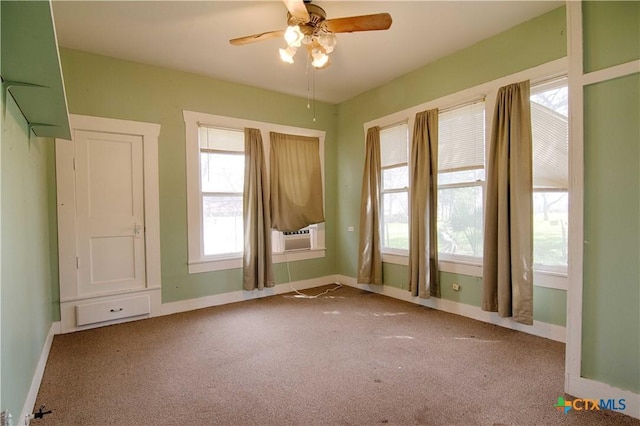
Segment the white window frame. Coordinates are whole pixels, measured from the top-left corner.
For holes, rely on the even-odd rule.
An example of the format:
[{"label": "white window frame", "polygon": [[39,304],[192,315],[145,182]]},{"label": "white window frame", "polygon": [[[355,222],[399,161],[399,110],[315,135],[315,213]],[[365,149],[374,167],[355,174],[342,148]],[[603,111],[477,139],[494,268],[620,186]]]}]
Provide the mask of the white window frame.
[{"label": "white window frame", "polygon": [[[537,273],[541,280],[543,280],[543,285],[549,283],[550,288],[555,288],[553,283],[558,281],[560,279],[567,276],[568,266],[555,266],[538,263],[533,263],[534,273]],[[534,195],[537,192],[552,192],[565,193],[569,194],[568,188],[544,189],[533,188]],[[567,73],[563,74],[548,80],[559,80],[564,79],[567,87],[569,86],[568,77]],[[531,91],[533,92],[536,86],[544,86],[548,81],[542,81],[540,82],[531,84]],[[566,228],[568,233],[569,224]],[[568,217],[568,221],[570,221],[570,217]],[[567,245],[567,251],[569,248]]]},{"label": "white window frame", "polygon": [[[486,128],[488,127],[486,107],[487,103],[484,97],[467,101],[458,105],[455,105],[439,111],[439,115],[442,113],[469,106],[478,103],[483,103],[485,115],[485,133],[484,137],[485,161],[482,168],[485,172],[485,179],[472,182],[442,184],[438,183],[437,191],[444,189],[480,187],[482,192],[483,220],[484,227],[484,212],[486,197],[486,160],[488,152],[487,140],[490,135]],[[473,265],[481,265],[483,257],[438,252],[439,260],[452,264]],[[461,171],[463,170],[447,170],[443,171],[438,170],[437,174],[450,172]],[[467,169],[470,170],[480,170],[478,169]],[[440,152],[440,146],[437,151]]]},{"label": "white window frame", "polygon": [[[569,60],[565,57],[550,62],[481,84],[459,92],[444,96],[392,114],[372,120],[363,124],[365,139],[368,128],[375,126],[384,127],[407,120],[409,124],[409,133],[411,134],[415,120],[415,115],[419,112],[435,108],[442,109],[447,109],[485,97],[485,158],[488,158],[488,149],[492,127],[496,96],[500,87],[520,81],[529,80],[533,86],[538,82],[567,74]],[[475,259],[440,259],[438,265],[440,271],[477,277],[482,277],[482,262]],[[567,290],[567,275],[559,272],[536,270],[534,264],[534,286],[539,287]],[[408,266],[408,254],[392,253],[383,252],[383,262]]]},{"label": "white window frame", "polygon": [[[409,197],[409,187],[390,189],[386,191],[383,187],[383,182],[381,182],[380,191],[380,206],[382,210],[380,215],[381,221],[380,226],[384,227],[384,216],[383,212],[384,206],[384,194],[399,193],[407,193],[407,200]],[[410,148],[409,145],[410,136],[409,134],[410,130],[407,126],[407,138],[406,142],[407,158],[407,162],[403,163],[398,163],[383,167],[381,167],[381,171],[402,167],[409,167],[408,157]],[[408,254],[408,249],[402,249],[387,247],[383,245],[383,240],[381,237],[381,249],[382,253],[397,254],[407,256]],[[407,124],[407,121],[402,121],[380,128],[381,132],[388,129]],[[381,235],[383,235],[385,229],[380,229]]]},{"label": "white window frame", "polygon": [[[189,274],[240,268],[242,267],[242,253],[236,253],[227,255],[205,256],[203,252],[202,205],[202,197],[200,173],[200,150],[198,138],[198,126],[203,126],[234,129],[255,128],[260,130],[263,142],[263,148],[269,172],[270,132],[274,132],[313,137],[318,137],[320,144],[320,156],[322,179],[323,203],[325,198],[324,167],[324,151],[325,131],[289,126],[183,110],[183,116],[185,124],[186,149],[187,210],[188,266]],[[325,223],[314,225],[315,231],[311,233],[315,239],[310,250],[290,252],[274,252],[272,258],[273,263],[321,258],[325,257]],[[284,247],[279,240],[275,248]]]},{"label": "white window frame", "polygon": [[[238,156],[244,158],[244,146],[242,151],[228,151],[220,149],[210,148],[203,148],[199,143],[199,160],[202,160],[202,153],[211,154],[216,154],[228,156]],[[209,192],[201,191],[200,198],[201,206],[204,206],[204,200],[207,196],[212,197],[226,196],[229,197],[244,197],[242,192],[223,191],[219,192]],[[242,256],[242,251],[227,251],[227,252],[207,256],[212,259],[226,259],[230,257],[235,257]],[[199,126],[199,128],[225,130],[231,130],[240,132],[243,136],[244,141],[244,132],[240,129],[234,129],[222,128],[215,126]],[[202,253],[204,253],[204,238],[201,238],[200,241]],[[200,222],[204,229],[204,218],[200,217]],[[199,170],[201,170],[201,162],[198,163]],[[202,180],[200,176],[200,184],[202,184]],[[203,210],[201,207],[201,215]]]}]

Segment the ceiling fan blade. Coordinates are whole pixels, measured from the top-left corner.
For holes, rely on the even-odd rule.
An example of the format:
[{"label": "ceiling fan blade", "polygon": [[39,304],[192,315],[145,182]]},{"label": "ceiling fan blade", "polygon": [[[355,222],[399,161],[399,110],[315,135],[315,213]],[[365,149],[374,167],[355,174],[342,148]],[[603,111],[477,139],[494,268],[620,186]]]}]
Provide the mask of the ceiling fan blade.
[{"label": "ceiling fan blade", "polygon": [[303,0],[283,0],[283,1],[289,12],[292,16],[300,20],[304,23],[309,22],[310,18],[309,14]]},{"label": "ceiling fan blade", "polygon": [[384,30],[389,29],[392,23],[392,19],[389,13],[381,13],[377,14],[356,16],[325,20],[328,29],[332,32],[337,33],[354,32],[361,31]]},{"label": "ceiling fan blade", "polygon": [[285,30],[278,30],[275,31],[260,33],[248,36],[237,38],[229,40],[230,44],[238,46],[243,45],[249,44],[255,42],[266,40],[274,38],[283,37]]}]

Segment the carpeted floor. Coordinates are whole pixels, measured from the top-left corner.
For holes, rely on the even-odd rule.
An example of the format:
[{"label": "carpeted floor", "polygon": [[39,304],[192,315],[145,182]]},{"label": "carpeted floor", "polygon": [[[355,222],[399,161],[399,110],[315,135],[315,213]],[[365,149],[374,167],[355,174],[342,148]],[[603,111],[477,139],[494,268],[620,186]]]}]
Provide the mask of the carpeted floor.
[{"label": "carpeted floor", "polygon": [[[54,411],[31,425],[393,425],[430,424],[436,425],[513,424],[640,425],[640,421],[611,411],[570,412],[566,415],[553,408],[559,396],[563,396],[564,344],[351,288],[345,287],[312,300],[288,294],[58,336],[55,337],[36,404]],[[316,295],[326,287],[305,292]]]}]

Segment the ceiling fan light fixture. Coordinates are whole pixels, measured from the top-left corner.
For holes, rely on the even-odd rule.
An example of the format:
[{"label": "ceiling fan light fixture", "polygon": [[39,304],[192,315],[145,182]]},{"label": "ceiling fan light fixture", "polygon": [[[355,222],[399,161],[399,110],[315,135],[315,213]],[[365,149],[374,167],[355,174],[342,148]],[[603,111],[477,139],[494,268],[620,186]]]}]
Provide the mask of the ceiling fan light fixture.
[{"label": "ceiling fan light fixture", "polygon": [[280,57],[282,61],[291,64],[295,63],[293,58],[296,52],[296,48],[290,46],[285,49],[281,48],[279,50]]},{"label": "ceiling fan light fixture", "polygon": [[288,26],[287,30],[285,31],[284,38],[290,48],[296,48],[300,46],[305,36],[300,29],[301,28],[297,25],[293,26]]},{"label": "ceiling fan light fixture", "polygon": [[326,54],[331,53],[334,49],[337,43],[337,39],[334,33],[328,32],[321,32],[317,38],[318,42],[323,48]]},{"label": "ceiling fan light fixture", "polygon": [[312,64],[313,67],[319,69],[324,67],[328,64],[329,58],[329,56],[322,50],[317,48],[313,48],[311,54],[313,59]]},{"label": "ceiling fan light fixture", "polygon": [[309,34],[305,34],[302,40],[302,44],[306,45],[310,45],[313,41],[313,39],[311,35]]},{"label": "ceiling fan light fixture", "polygon": [[243,45],[259,41],[283,37],[288,45],[284,48],[279,49],[280,58],[287,63],[293,64],[296,49],[304,45],[307,55],[307,64],[311,63],[315,70],[329,67],[331,60],[329,56],[335,49],[337,42],[336,34],[365,31],[388,30],[391,26],[392,20],[389,13],[380,13],[368,15],[352,16],[334,19],[327,19],[327,15],[323,8],[312,3],[312,0],[283,0],[288,11],[287,18],[287,28],[284,30],[270,31],[229,40],[232,45]]}]

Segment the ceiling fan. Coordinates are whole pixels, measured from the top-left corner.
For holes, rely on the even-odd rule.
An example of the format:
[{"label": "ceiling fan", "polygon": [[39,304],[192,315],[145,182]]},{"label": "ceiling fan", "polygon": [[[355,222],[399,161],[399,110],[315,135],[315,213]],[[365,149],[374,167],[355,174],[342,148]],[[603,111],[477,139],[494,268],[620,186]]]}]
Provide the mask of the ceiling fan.
[{"label": "ceiling fan", "polygon": [[312,60],[312,65],[318,69],[326,68],[329,64],[329,55],[333,50],[337,42],[335,34],[340,33],[380,30],[386,30],[390,28],[392,19],[389,13],[383,13],[330,19],[326,19],[326,12],[320,7],[311,3],[311,0],[282,0],[288,9],[287,20],[287,29],[266,32],[238,38],[231,39],[230,43],[237,46],[280,37],[284,37],[288,47],[279,49],[281,59],[289,64],[294,62],[293,58],[298,48],[302,46],[306,47],[309,56]]}]

